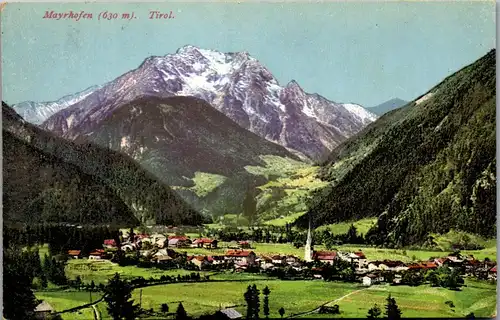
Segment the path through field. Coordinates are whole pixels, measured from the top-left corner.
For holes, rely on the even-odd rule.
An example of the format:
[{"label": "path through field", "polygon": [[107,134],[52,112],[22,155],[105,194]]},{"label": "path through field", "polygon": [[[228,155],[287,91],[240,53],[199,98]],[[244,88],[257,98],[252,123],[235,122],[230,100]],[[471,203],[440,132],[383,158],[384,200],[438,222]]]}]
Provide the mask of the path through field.
[{"label": "path through field", "polygon": [[360,289],[355,291],[353,291],[341,297],[334,300],[329,301],[325,303],[310,311],[305,312],[297,314],[292,315],[286,318],[289,318],[287,319],[294,318],[295,318],[311,314],[319,311],[321,307],[340,301],[349,296],[356,293],[369,289],[371,287],[367,287],[367,288]]},{"label": "path through field", "polygon": [[93,304],[92,307],[94,315],[94,319],[97,320],[101,320],[100,316],[100,312],[99,311],[96,307],[96,304]]}]

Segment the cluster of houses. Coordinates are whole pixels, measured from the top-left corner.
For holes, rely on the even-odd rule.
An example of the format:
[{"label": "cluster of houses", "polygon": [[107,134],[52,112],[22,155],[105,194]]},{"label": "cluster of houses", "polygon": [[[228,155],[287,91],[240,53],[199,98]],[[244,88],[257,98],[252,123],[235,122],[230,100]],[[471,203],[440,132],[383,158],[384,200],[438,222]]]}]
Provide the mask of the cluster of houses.
[{"label": "cluster of houses", "polygon": [[461,258],[451,255],[441,258],[434,258],[427,261],[423,261],[410,263],[405,263],[401,261],[383,260],[385,261],[364,261],[362,265],[356,269],[356,274],[362,281],[364,285],[370,285],[382,282],[384,281],[383,272],[390,271],[396,273],[392,283],[398,284],[402,282],[401,272],[408,270],[418,272],[424,272],[428,270],[435,270],[442,266],[446,266],[452,268],[459,268],[465,270],[465,275],[470,276],[480,272],[487,274],[488,279],[497,280],[497,275],[496,262],[488,261],[480,261],[471,256]]},{"label": "cluster of houses", "polygon": [[[155,263],[165,263],[182,256],[189,262],[202,269],[212,265],[224,264],[231,267],[236,271],[243,271],[249,268],[258,268],[264,271],[284,266],[290,266],[298,272],[305,268],[304,260],[292,255],[270,254],[262,254],[258,255],[250,249],[252,244],[247,241],[241,241],[228,244],[225,253],[216,254],[221,250],[214,251],[212,255],[194,255],[180,254],[174,249],[191,248],[218,249],[218,243],[217,239],[201,238],[192,240],[188,237],[183,235],[174,235],[168,236],[161,234],[137,234],[133,238],[121,243],[121,250],[125,252],[135,252]],[[354,266],[356,278],[366,285],[370,285],[384,281],[382,274],[387,271],[393,271],[396,275],[395,283],[401,280],[400,273],[407,270],[422,271],[436,269],[441,266],[458,267],[464,268],[466,274],[472,274],[476,272],[488,273],[488,278],[496,280],[496,263],[489,261],[480,261],[471,256],[465,258],[458,255],[450,255],[443,258],[437,258],[419,262],[409,263],[392,260],[374,261],[368,260],[362,251],[352,252],[330,251],[312,251],[311,259],[306,260],[332,264],[336,261],[341,260],[348,261]],[[103,249],[97,249],[90,252],[88,258],[97,260],[112,258],[108,252],[118,248],[115,239],[104,240]],[[81,250],[70,250],[67,254],[75,258],[81,258]],[[321,278],[320,272],[316,272],[314,278]],[[315,267],[313,271],[322,271]]]}]

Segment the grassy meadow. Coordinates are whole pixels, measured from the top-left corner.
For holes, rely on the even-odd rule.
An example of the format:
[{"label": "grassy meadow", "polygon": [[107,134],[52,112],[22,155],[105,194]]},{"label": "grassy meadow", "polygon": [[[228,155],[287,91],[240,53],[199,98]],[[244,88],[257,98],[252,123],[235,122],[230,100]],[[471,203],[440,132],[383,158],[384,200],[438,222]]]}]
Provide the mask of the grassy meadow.
[{"label": "grassy meadow", "polygon": [[[216,311],[220,308],[233,307],[244,315],[246,307],[243,295],[248,285],[256,284],[261,291],[266,285],[271,289],[270,302],[271,317],[279,318],[278,309],[284,307],[286,312],[285,317],[295,314],[302,318],[323,317],[316,313],[300,316],[301,313],[306,313],[326,303],[329,307],[338,303],[342,314],[337,317],[366,317],[367,311],[376,303],[383,309],[387,297],[390,293],[396,300],[405,317],[463,317],[471,312],[477,317],[491,317],[496,311],[496,286],[485,282],[466,279],[467,286],[458,291],[441,288],[434,288],[427,285],[416,287],[379,285],[366,288],[359,284],[336,282],[326,282],[318,280],[308,281],[284,281],[272,279],[262,280],[257,277],[253,280],[240,274],[233,274],[233,279],[229,277],[225,280],[242,280],[240,281],[231,281],[196,283],[183,283],[160,285],[142,288],[142,308],[158,311],[162,303],[167,303],[171,311],[175,311],[179,302],[182,302],[189,315],[196,316]],[[46,300],[58,311],[82,305],[90,301],[89,292],[65,291],[40,292],[35,294],[38,299]],[[63,314],[63,319],[94,319],[91,307],[74,313]],[[106,304],[102,302],[95,306],[102,319],[109,319],[106,310]],[[141,288],[133,291],[133,298],[138,304],[140,300]],[[98,300],[100,293],[92,293],[92,301]],[[454,305],[453,309],[444,303],[451,300]]]},{"label": "grassy meadow", "polygon": [[163,270],[155,268],[141,268],[134,266],[119,266],[118,264],[105,260],[72,259],[68,261],[65,271],[68,278],[73,279],[78,275],[79,275],[84,283],[93,281],[97,284],[101,283],[105,284],[115,273],[119,273],[123,279],[132,279],[138,277],[150,278],[148,277],[158,278],[164,275],[173,276],[190,274],[194,271],[190,271],[182,269],[168,270]]},{"label": "grassy meadow", "polygon": [[[480,317],[489,317],[494,313],[496,306],[496,289],[494,285],[467,280],[467,286],[460,291],[455,291],[442,288],[435,288],[425,285],[417,287],[399,286],[380,285],[367,288],[357,284],[337,282],[311,281],[289,281],[270,280],[262,281],[174,284],[148,287],[142,289],[143,308],[158,310],[162,303],[168,303],[172,307],[176,308],[178,301],[182,302],[189,315],[196,316],[216,311],[220,307],[233,307],[244,315],[246,307],[243,295],[248,285],[255,284],[262,290],[266,285],[271,289],[270,302],[271,318],[279,318],[278,309],[284,307],[288,316],[307,312],[313,310],[323,304],[331,305],[338,304],[342,312],[341,317],[365,317],[369,308],[375,303],[383,308],[385,301],[389,293],[395,298],[405,317],[463,317],[471,312]],[[137,289],[132,296],[138,301],[139,293]],[[448,306],[445,301],[453,301],[454,309]],[[316,317],[321,316],[316,313],[309,316]]]},{"label": "grassy meadow", "polygon": [[359,234],[365,235],[368,231],[376,222],[378,218],[367,218],[352,222],[345,222],[333,224],[322,226],[317,228],[316,231],[329,230],[333,235],[346,234],[352,224],[355,226]]},{"label": "grassy meadow", "polygon": [[[397,304],[402,311],[402,317],[425,318],[434,318],[438,317],[447,318],[462,318],[472,312],[477,317],[491,317],[496,312],[496,286],[482,282],[471,280],[466,280],[467,287],[462,288],[459,292],[443,288],[434,288],[427,285],[416,287],[383,285],[370,287],[365,290],[357,292],[334,303],[327,304],[329,305],[338,304],[342,313],[336,317],[349,317],[366,318],[368,309],[376,303],[382,310],[386,302],[386,299],[389,294],[396,299]],[[323,316],[319,314],[312,314],[303,318],[312,317],[317,318]],[[446,304],[445,301],[452,301],[454,306],[453,308]]]},{"label": "grassy meadow", "polygon": [[[256,284],[261,291],[267,285],[271,291],[270,300],[271,317],[279,318],[278,309],[284,307],[288,313],[298,313],[312,309],[324,302],[338,298],[354,290],[358,290],[358,285],[346,283],[329,283],[322,281],[289,281],[269,280],[267,281],[252,281],[230,282],[172,284],[148,287],[142,289],[143,307],[158,309],[162,303],[168,303],[171,307],[176,306],[180,300],[190,316],[197,316],[215,311],[222,307],[233,307],[243,314],[246,308],[243,295],[248,285]],[[132,297],[138,301],[140,292],[136,289]]]}]

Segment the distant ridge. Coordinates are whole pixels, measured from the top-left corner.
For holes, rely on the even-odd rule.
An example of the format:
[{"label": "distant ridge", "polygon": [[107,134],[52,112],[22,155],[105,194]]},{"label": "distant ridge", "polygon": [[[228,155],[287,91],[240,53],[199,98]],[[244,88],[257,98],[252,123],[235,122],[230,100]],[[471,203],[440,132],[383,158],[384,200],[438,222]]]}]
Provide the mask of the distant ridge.
[{"label": "distant ridge", "polygon": [[398,98],[394,98],[385,102],[373,107],[368,108],[369,111],[379,116],[380,116],[388,112],[401,107],[407,104],[409,102]]}]

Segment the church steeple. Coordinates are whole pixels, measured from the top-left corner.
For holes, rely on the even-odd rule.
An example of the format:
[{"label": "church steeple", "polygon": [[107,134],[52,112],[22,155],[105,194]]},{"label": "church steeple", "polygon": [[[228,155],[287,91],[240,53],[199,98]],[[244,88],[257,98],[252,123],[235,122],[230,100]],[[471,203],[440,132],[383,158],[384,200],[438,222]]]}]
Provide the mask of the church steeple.
[{"label": "church steeple", "polygon": [[311,217],[309,213],[309,222],[307,238],[305,248],[305,253],[304,260],[307,262],[311,262],[312,260],[312,244],[311,225]]}]

